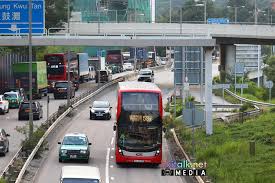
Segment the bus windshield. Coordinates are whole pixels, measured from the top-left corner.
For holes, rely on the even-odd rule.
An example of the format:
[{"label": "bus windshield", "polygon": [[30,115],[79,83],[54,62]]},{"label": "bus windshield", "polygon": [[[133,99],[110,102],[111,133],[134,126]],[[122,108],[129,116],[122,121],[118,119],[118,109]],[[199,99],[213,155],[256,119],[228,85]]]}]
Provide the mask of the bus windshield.
[{"label": "bus windshield", "polygon": [[122,93],[122,110],[125,111],[158,111],[159,109],[159,94],[155,93],[151,93],[135,92],[126,92]]},{"label": "bus windshield", "polygon": [[159,147],[161,143],[161,126],[148,126],[128,125],[120,125],[118,129],[118,144],[120,148],[125,149],[129,151],[134,150],[134,151],[138,150],[143,151],[149,150],[148,151],[159,148]]}]

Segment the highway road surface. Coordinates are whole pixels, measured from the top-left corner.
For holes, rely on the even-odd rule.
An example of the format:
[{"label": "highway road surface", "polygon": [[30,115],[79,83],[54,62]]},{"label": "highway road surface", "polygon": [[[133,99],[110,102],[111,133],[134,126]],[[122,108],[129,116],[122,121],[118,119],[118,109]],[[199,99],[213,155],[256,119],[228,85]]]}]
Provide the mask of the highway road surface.
[{"label": "highway road surface", "polygon": [[[9,138],[10,148],[10,152],[5,155],[7,156],[1,156],[0,159],[0,174],[8,164],[19,149],[22,140],[25,138],[23,134],[20,133],[15,129],[18,125],[18,127],[22,127],[27,124],[28,124],[28,121],[18,121],[18,109],[10,109],[9,113],[4,115],[0,115],[0,128],[6,129],[4,130],[11,135]],[[49,94],[50,98],[50,102],[49,113],[50,115],[57,111],[58,109],[59,105],[66,103],[67,99],[62,99],[54,100],[53,95]],[[43,122],[46,120],[47,110],[47,105],[46,101],[47,99],[48,98],[44,97],[40,100],[36,100],[39,101],[43,106],[43,116],[42,120],[34,121],[34,125],[38,126]],[[78,96],[82,93],[92,88],[93,87],[97,87],[97,84],[93,81],[89,81],[91,82],[81,84],[80,89],[76,92],[76,96]],[[131,71],[121,73],[112,75],[114,79],[121,76],[122,76],[133,72]]]},{"label": "highway road surface", "polygon": [[[119,167],[115,164],[114,145],[114,133],[112,129],[115,119],[115,108],[117,100],[116,93],[116,85],[107,89],[94,99],[79,107],[75,116],[68,121],[66,121],[66,125],[58,129],[54,136],[49,141],[49,152],[37,174],[34,182],[41,183],[58,182],[60,177],[60,171],[63,165],[87,165],[83,163],[76,162],[58,163],[58,146],[57,142],[62,140],[63,136],[68,133],[77,132],[86,133],[92,143],[90,160],[89,165],[93,166],[97,166],[100,170],[102,180],[106,183],[138,183],[142,182],[147,183],[182,183],[182,179],[178,177],[161,177],[161,166],[158,168],[154,168],[146,166],[139,167],[135,166]],[[89,120],[89,106],[93,100],[108,100],[113,107],[111,120]],[[155,81],[163,90],[163,99],[166,100],[167,94],[170,93],[172,86],[173,78],[171,74],[167,74],[168,70],[163,72],[156,73],[156,77]],[[164,162],[170,161],[171,158],[165,139],[163,148],[164,152],[163,156]]]}]

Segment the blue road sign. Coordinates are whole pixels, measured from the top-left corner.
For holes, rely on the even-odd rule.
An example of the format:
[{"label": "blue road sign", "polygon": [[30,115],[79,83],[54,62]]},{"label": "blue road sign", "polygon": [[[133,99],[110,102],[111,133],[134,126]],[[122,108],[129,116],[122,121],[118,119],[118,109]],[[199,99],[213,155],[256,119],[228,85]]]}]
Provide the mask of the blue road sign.
[{"label": "blue road sign", "polygon": [[[29,4],[28,0],[0,0],[0,34],[10,35],[15,34],[28,34],[29,30],[29,23],[28,10]],[[37,34],[42,34],[44,33],[45,23],[45,4],[44,0],[32,0],[32,18],[32,33]]]},{"label": "blue road sign", "polygon": [[208,24],[228,24],[229,23],[229,19],[227,18],[208,18],[207,21]]}]

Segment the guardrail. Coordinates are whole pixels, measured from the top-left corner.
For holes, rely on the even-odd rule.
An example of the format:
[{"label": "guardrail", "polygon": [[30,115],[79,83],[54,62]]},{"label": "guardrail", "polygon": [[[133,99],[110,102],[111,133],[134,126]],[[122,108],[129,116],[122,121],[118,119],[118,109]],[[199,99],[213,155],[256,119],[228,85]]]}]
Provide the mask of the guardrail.
[{"label": "guardrail", "polygon": [[227,92],[227,93],[241,101],[248,103],[250,103],[254,105],[263,106],[275,106],[275,104],[262,102],[256,101],[255,101],[241,97],[227,89],[224,90]]},{"label": "guardrail", "polygon": [[81,95],[75,99],[73,100],[71,100],[71,106],[64,111],[54,122],[45,133],[39,141],[35,148],[34,148],[32,152],[29,156],[21,170],[15,182],[16,183],[20,183],[27,169],[34,157],[37,152],[45,140],[52,131],[59,123],[60,121],[72,111],[74,107],[76,107],[88,99],[96,95],[103,90],[116,83],[124,80],[124,78],[120,77],[122,78],[118,78],[104,85],[98,89],[93,89],[88,92],[83,93],[83,95]]},{"label": "guardrail", "polygon": [[[177,145],[180,149],[183,155],[190,164],[191,162],[191,161],[189,157],[185,151],[184,150],[180,143],[178,138],[176,134],[174,129],[169,130],[172,132],[174,139]],[[205,183],[203,179],[199,176],[195,176],[195,180],[196,179],[198,183]]]},{"label": "guardrail", "polygon": [[[65,104],[59,107],[58,111],[51,115],[48,120],[47,120],[41,125],[46,125],[49,127],[48,129],[38,143],[31,153],[28,158],[26,154],[23,150],[22,145],[20,148],[13,158],[6,167],[4,171],[1,173],[0,177],[4,178],[5,179],[12,173],[17,173],[19,172],[14,172],[13,168],[14,164],[19,158],[23,159],[27,159],[24,164],[16,180],[10,180],[8,181],[19,183],[22,179],[24,174],[35,155],[43,143],[44,141],[51,132],[65,116],[71,112],[73,108],[75,108],[88,99],[96,95],[101,91],[114,84],[118,82],[123,81],[126,79],[129,79],[136,76],[138,72],[134,72],[120,77],[115,79],[112,81],[104,85],[97,89],[94,88],[86,92],[75,98],[71,99],[71,103],[70,101],[71,106],[67,109]],[[152,67],[151,69],[156,71],[161,70],[165,68],[165,66],[158,66],[156,67]]]}]

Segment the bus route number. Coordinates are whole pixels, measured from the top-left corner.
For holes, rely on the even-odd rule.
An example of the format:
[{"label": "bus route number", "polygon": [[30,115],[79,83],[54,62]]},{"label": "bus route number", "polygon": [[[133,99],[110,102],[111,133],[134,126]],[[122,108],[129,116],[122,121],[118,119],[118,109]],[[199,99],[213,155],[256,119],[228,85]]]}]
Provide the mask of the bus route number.
[{"label": "bus route number", "polygon": [[148,116],[147,114],[147,116],[137,115],[130,115],[130,121],[133,122],[148,122],[146,123],[152,122],[152,116]]}]

